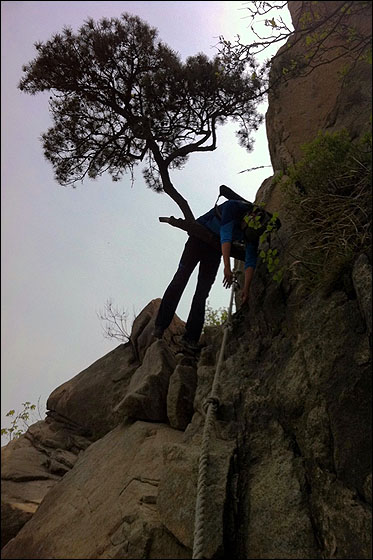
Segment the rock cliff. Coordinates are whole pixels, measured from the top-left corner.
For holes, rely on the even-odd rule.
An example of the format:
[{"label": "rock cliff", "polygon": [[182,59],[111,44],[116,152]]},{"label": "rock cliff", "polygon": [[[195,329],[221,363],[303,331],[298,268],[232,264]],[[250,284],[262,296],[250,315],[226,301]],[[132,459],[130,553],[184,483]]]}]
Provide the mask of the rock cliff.
[{"label": "rock cliff", "polygon": [[[305,297],[288,269],[280,286],[272,281],[263,264],[258,266],[252,286],[248,308],[235,312],[228,335],[219,388],[219,405],[210,442],[203,557],[208,558],[371,558],[371,255],[359,254],[354,261],[350,289]],[[55,390],[49,397],[47,419],[31,426],[28,432],[2,449],[2,557],[22,559],[121,558],[192,558],[198,466],[206,409],[206,399],[210,394],[224,329],[208,328],[202,338],[203,347],[198,358],[177,354],[177,340],[184,328],[177,316],[161,341],[151,337],[159,300],[153,300],[136,319],[129,343],[121,345]],[[370,115],[370,75],[359,62],[346,82],[338,78],[339,60],[332,66],[323,65],[307,77],[282,84],[270,97],[266,123],[274,171],[283,171],[300,157],[299,145],[312,139],[318,130],[347,128],[353,138],[363,129]],[[270,177],[259,188],[257,199],[280,211],[285,244],[290,231],[279,182]],[[289,2],[294,21],[299,21],[305,2]]]}]

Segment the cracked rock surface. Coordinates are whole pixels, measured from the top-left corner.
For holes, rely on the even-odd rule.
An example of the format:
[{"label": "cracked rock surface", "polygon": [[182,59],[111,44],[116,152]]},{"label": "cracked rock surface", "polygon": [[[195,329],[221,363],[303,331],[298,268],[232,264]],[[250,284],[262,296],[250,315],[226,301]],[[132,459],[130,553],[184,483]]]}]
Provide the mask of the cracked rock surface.
[{"label": "cracked rock surface", "polygon": [[[372,486],[371,463],[371,371],[372,268],[370,255],[356,255],[349,291],[342,288],[306,297],[293,277],[290,262],[281,285],[276,285],[259,261],[251,288],[248,308],[234,312],[220,375],[218,408],[209,448],[204,546],[204,558],[273,559],[371,559],[371,508]],[[30,427],[26,434],[2,449],[2,559],[118,558],[123,559],[179,559],[192,557],[198,466],[205,419],[205,405],[211,389],[223,334],[222,327],[206,328],[199,357],[179,356],[177,340],[185,325],[176,317],[162,340],[153,340],[152,333],[160,299],[151,301],[135,320],[129,343],[118,347],[53,391],[49,398],[47,419]],[[276,173],[299,158],[301,145],[312,140],[318,129],[332,131],[346,127],[353,136],[370,119],[371,84],[359,61],[351,84],[336,79],[344,60],[338,60],[331,70],[322,65],[305,80],[289,82],[268,98],[267,130],[273,168]],[[257,202],[265,201],[268,211],[280,211],[282,237],[285,244],[292,234],[282,199],[281,184],[272,177],[265,180],[257,194]],[[295,18],[305,2],[289,2],[289,9]],[[322,9],[332,9],[336,2],[322,2]]]}]

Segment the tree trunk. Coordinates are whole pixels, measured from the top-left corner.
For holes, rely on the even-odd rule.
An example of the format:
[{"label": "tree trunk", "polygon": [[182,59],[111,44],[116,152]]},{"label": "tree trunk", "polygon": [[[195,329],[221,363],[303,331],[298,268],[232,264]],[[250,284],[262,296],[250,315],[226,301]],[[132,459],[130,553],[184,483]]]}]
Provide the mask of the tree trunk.
[{"label": "tree trunk", "polygon": [[162,183],[164,192],[170,196],[174,200],[181,210],[186,220],[191,221],[195,220],[193,213],[189,206],[187,200],[183,198],[181,194],[176,190],[171,181],[169,176],[168,167],[163,158],[161,154],[158,146],[154,140],[149,141],[149,146],[153,154],[161,175]]}]

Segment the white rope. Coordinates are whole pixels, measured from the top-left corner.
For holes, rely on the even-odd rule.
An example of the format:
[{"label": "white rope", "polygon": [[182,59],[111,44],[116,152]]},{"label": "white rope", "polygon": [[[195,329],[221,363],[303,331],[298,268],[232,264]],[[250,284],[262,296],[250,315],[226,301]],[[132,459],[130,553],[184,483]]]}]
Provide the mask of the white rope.
[{"label": "white rope", "polygon": [[204,558],[203,554],[204,542],[205,516],[207,485],[208,459],[209,454],[208,450],[210,437],[214,423],[214,418],[219,405],[218,390],[220,372],[223,363],[225,347],[228,333],[231,326],[231,318],[234,292],[237,283],[235,277],[232,285],[230,301],[228,312],[227,320],[223,328],[223,337],[218,360],[210,395],[206,400],[204,404],[206,415],[203,434],[201,452],[199,459],[199,465],[197,491],[194,532],[193,554],[192,559],[200,559]]}]

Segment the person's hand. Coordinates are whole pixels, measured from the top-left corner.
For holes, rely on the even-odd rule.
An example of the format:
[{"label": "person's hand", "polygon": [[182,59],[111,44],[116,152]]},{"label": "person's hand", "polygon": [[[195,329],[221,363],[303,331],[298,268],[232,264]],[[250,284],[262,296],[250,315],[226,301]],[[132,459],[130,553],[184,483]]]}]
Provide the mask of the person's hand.
[{"label": "person's hand", "polygon": [[226,288],[230,288],[233,282],[233,273],[230,268],[231,267],[225,267],[224,269],[224,273],[223,286]]}]

